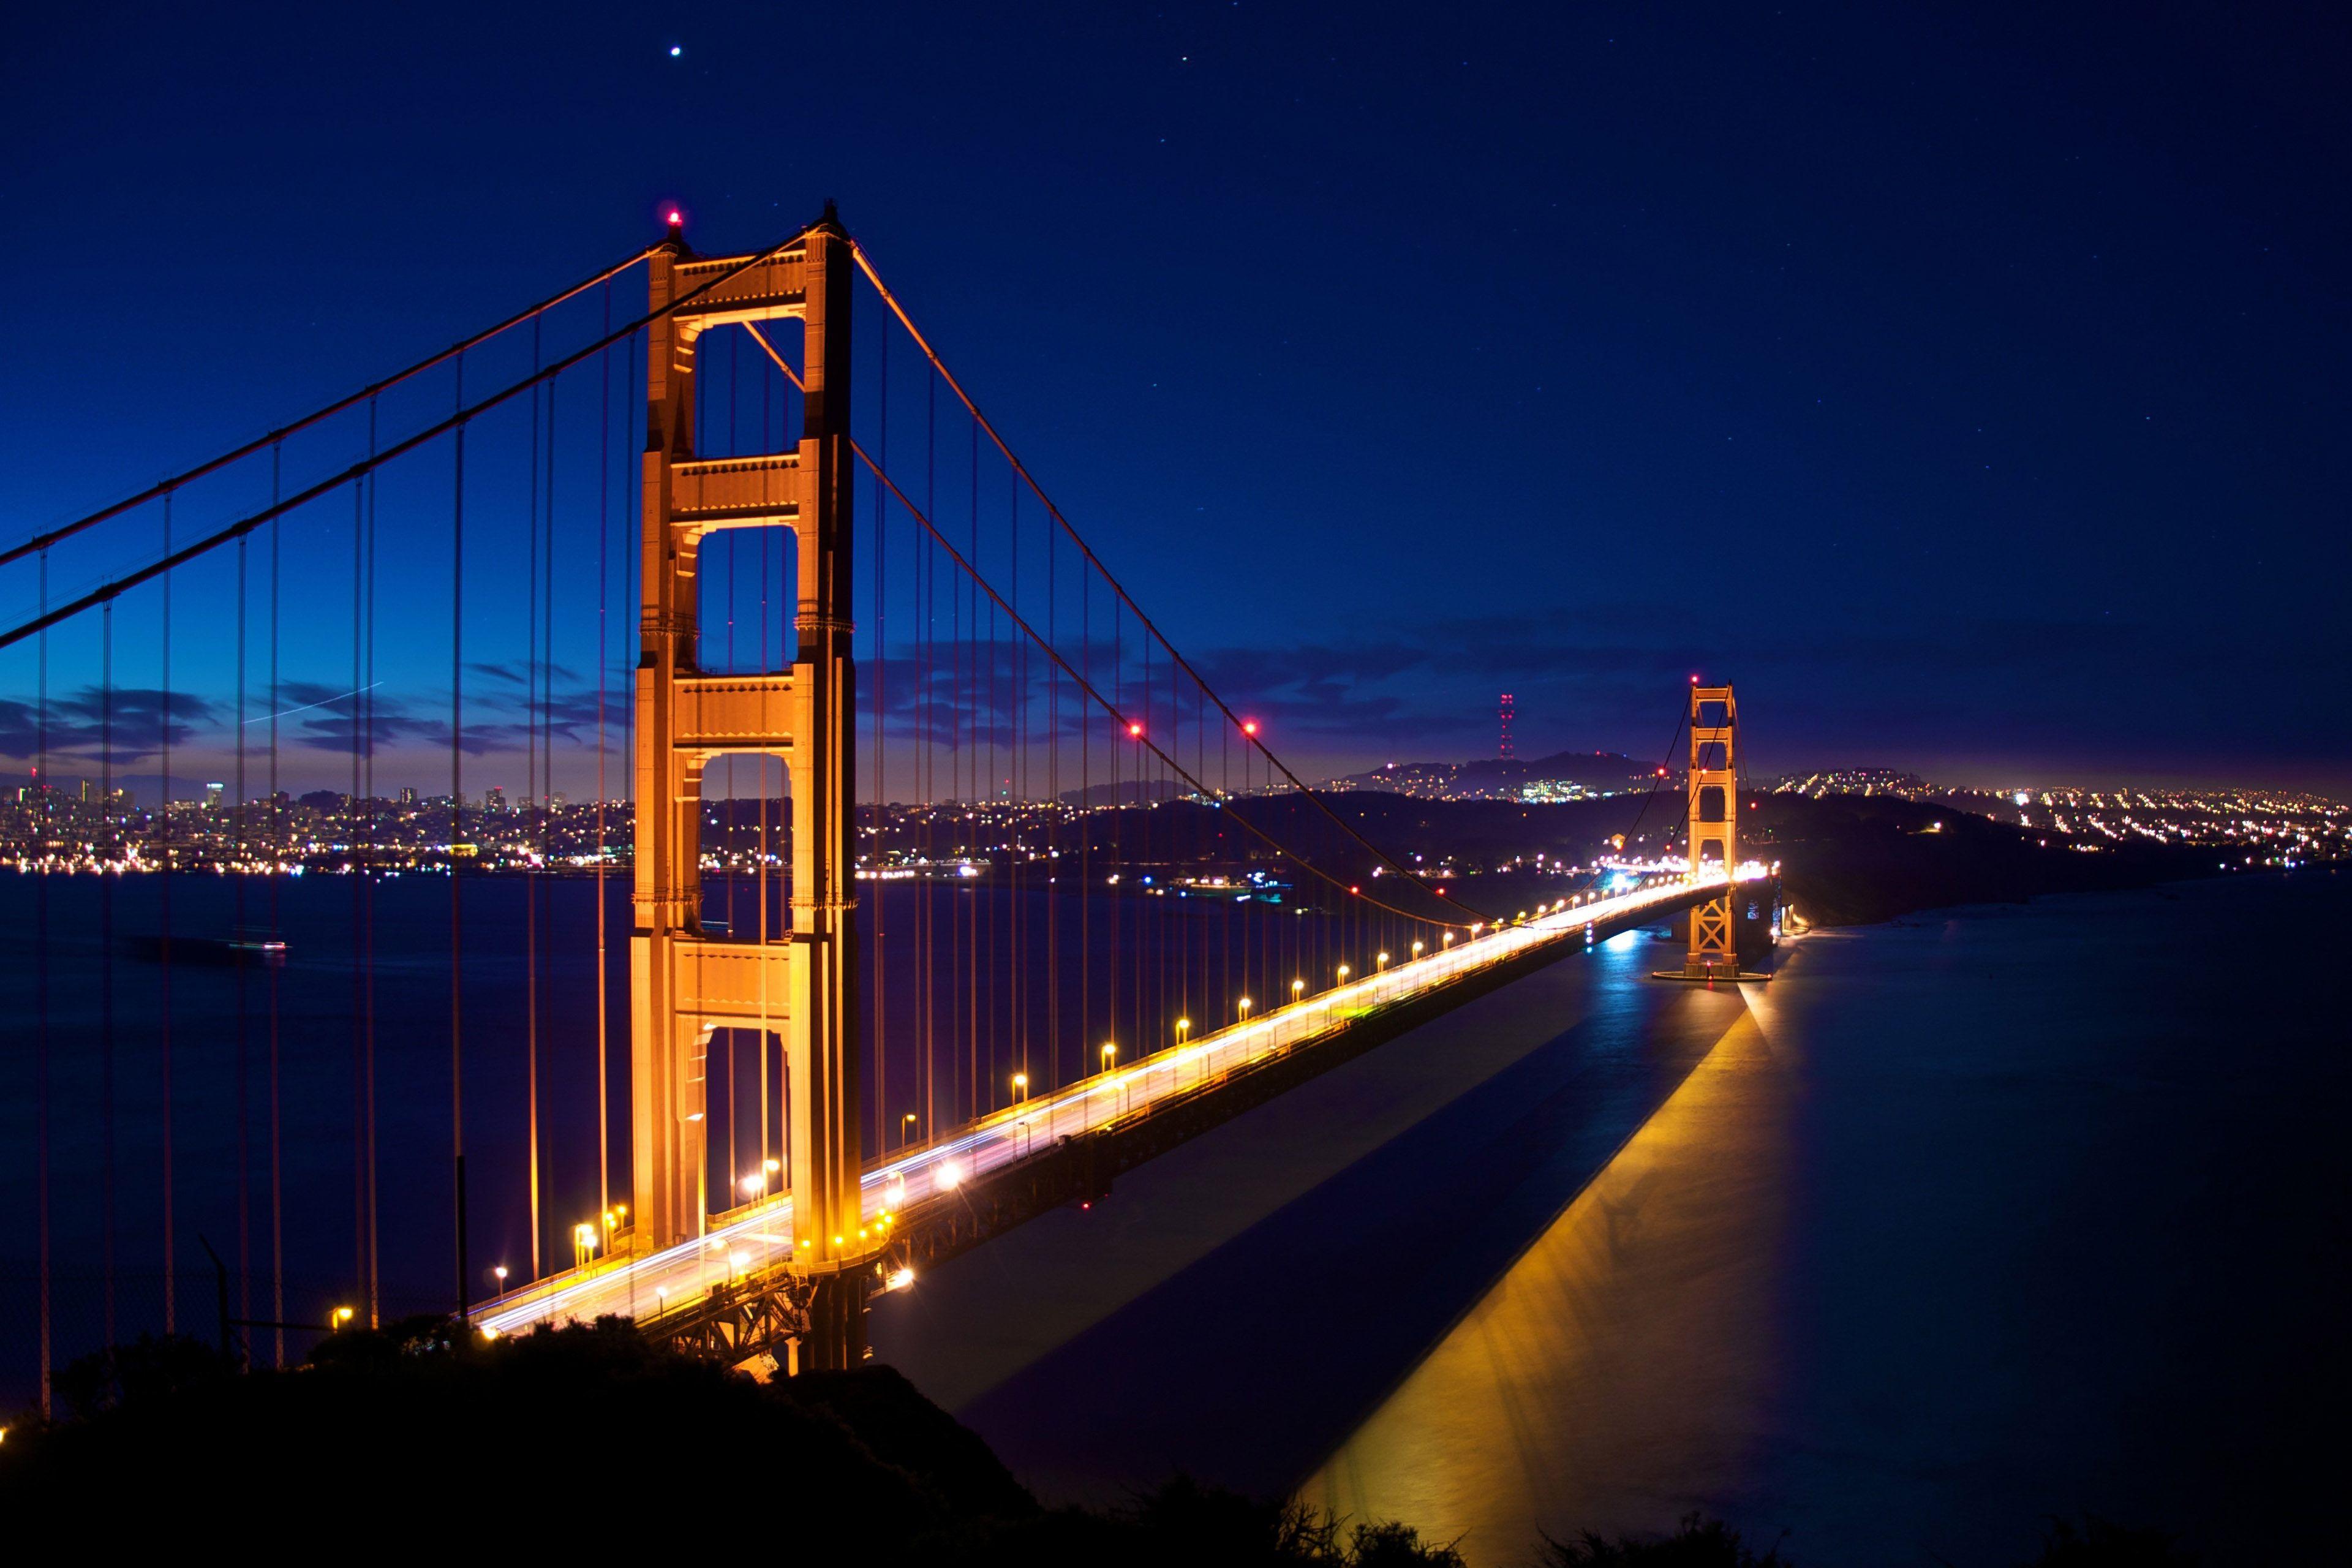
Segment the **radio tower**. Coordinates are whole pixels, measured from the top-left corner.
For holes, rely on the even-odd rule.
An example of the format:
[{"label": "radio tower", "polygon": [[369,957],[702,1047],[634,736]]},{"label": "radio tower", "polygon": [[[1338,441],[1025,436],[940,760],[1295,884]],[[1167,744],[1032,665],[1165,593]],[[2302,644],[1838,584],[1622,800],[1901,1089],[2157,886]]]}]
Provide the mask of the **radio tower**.
[{"label": "radio tower", "polygon": [[1513,695],[1507,692],[1499,695],[1499,756],[1506,761],[1513,757],[1512,726],[1513,715]]}]

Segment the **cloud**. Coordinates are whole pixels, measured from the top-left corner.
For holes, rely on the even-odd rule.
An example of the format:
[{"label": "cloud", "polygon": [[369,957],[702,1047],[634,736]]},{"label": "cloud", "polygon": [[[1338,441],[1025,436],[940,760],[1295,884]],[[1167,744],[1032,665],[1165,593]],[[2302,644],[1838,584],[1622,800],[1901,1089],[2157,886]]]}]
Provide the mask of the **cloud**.
[{"label": "cloud", "polygon": [[220,705],[194,692],[150,688],[88,686],[50,700],[44,710],[38,702],[0,697],[0,755],[22,759],[37,757],[44,750],[57,761],[115,767],[158,754],[166,744],[183,748],[217,720]]}]

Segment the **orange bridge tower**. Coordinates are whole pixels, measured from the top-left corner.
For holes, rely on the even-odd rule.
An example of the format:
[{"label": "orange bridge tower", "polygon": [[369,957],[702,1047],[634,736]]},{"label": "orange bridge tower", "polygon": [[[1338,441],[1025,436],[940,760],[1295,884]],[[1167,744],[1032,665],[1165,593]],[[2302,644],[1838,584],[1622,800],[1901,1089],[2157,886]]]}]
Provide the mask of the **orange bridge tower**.
[{"label": "orange bridge tower", "polygon": [[[861,1234],[855,910],[850,395],[852,244],[828,205],[825,217],[793,242],[761,257],[696,258],[675,228],[650,263],[652,321],[647,350],[647,432],[643,461],[641,654],[635,682],[635,818],[631,952],[633,1249],[646,1252],[701,1237],[709,1211],[706,1058],[716,1028],[782,1036],[785,1063],[784,1165],[793,1207],[794,1296],[804,1322],[795,1354],[800,1368],[842,1368],[862,1360],[864,1290],[873,1258]],[[745,939],[704,931],[699,869],[704,771],[712,759],[735,754],[782,758],[791,792],[790,931]],[[694,451],[697,343],[706,330],[797,319],[803,331],[803,431],[794,449],[704,460]],[[795,544],[797,654],[789,668],[751,674],[704,674],[698,662],[697,559],[706,534],[747,527],[788,529]]]},{"label": "orange bridge tower", "polygon": [[[1694,684],[1690,689],[1688,790],[1688,858],[1695,873],[1718,868],[1729,877],[1737,868],[1737,708],[1732,686],[1705,687]],[[1735,888],[1727,887],[1720,896],[1692,908],[1685,975],[1735,977],[1739,973],[1735,920]]]}]

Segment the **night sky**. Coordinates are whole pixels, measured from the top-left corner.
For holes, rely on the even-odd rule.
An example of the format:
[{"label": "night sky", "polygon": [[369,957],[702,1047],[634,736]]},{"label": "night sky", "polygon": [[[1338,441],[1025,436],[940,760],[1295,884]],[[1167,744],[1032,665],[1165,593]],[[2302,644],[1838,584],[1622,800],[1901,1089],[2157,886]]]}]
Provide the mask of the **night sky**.
[{"label": "night sky", "polygon": [[1331,6],[1200,5],[436,7],[37,7],[14,17],[0,68],[6,373],[0,383],[0,536],[13,543],[349,391],[648,242],[673,200],[706,252],[771,244],[832,198],[1061,504],[1179,643],[1316,769],[1492,752],[1496,692],[1516,694],[1521,755],[1568,746],[1659,752],[1689,673],[1738,682],[1754,771],[1898,764],[1951,783],[2228,782],[2352,789],[2334,688],[2346,663],[2347,264],[2347,17],[2221,6],[1970,8],[1968,19],[1899,7]]}]

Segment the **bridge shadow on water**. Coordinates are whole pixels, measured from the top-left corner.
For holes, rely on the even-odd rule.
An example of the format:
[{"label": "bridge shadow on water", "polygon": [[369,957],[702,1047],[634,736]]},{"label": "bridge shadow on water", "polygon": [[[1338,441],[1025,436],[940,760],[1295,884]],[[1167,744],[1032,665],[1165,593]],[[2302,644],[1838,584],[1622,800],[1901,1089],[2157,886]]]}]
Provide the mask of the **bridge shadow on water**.
[{"label": "bridge shadow on water", "polygon": [[1023,1479],[1049,1500],[1113,1500],[1178,1468],[1253,1494],[1294,1488],[1408,1373],[1646,1121],[1743,1013],[1738,993],[1653,984],[1645,976],[1662,949],[1637,933],[1543,971],[1398,1039],[1134,1173],[1094,1213],[1060,1212],[948,1265],[875,1314],[877,1355],[894,1363],[982,1434]]}]

